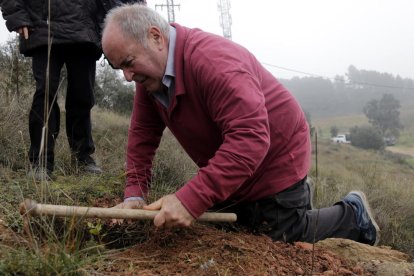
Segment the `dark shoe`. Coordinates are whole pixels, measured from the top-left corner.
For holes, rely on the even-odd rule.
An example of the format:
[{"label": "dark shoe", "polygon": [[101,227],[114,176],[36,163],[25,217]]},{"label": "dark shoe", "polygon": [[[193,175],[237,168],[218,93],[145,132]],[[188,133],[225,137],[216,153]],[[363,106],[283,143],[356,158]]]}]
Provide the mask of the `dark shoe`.
[{"label": "dark shoe", "polygon": [[102,173],[102,169],[96,165],[96,163],[92,157],[90,156],[87,156],[77,159],[79,168],[82,171],[88,173],[96,174],[100,174]]},{"label": "dark shoe", "polygon": [[27,175],[28,179],[37,182],[47,181],[49,182],[55,180],[56,178],[51,171],[48,170],[44,168],[38,167],[34,167],[30,169]]},{"label": "dark shoe", "polygon": [[360,191],[352,191],[344,197],[343,201],[353,207],[355,212],[356,217],[356,221],[360,229],[360,237],[358,241],[365,244],[374,245],[374,246],[378,244],[380,236],[380,230],[371,212],[368,202],[364,193]]}]

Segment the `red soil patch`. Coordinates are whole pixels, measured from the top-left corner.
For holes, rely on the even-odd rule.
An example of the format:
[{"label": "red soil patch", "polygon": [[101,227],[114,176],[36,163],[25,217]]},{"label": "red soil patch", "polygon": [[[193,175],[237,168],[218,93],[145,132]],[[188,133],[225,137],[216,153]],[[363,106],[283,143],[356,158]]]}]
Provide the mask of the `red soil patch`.
[{"label": "red soil patch", "polygon": [[300,243],[294,245],[281,242],[274,242],[268,237],[239,232],[226,232],[207,225],[196,224],[190,228],[184,229],[172,229],[154,230],[149,233],[149,237],[145,242],[118,253],[110,255],[104,263],[100,263],[98,271],[104,273],[128,275],[316,275],[320,274],[327,275],[367,275],[361,267],[352,266],[338,256],[329,251],[317,249],[312,250],[312,245]]},{"label": "red soil patch", "polygon": [[[196,223],[190,228],[182,229],[159,229],[143,227],[142,231],[146,233],[147,239],[143,242],[125,250],[108,256],[104,262],[98,264],[94,268],[97,272],[113,275],[245,275],[369,275],[362,267],[353,265],[330,251],[314,248],[311,244],[303,243],[289,244],[281,242],[274,242],[266,236],[258,236],[244,232],[228,232],[218,229],[211,225]],[[92,206],[111,207],[120,202],[119,198],[98,198]]]}]

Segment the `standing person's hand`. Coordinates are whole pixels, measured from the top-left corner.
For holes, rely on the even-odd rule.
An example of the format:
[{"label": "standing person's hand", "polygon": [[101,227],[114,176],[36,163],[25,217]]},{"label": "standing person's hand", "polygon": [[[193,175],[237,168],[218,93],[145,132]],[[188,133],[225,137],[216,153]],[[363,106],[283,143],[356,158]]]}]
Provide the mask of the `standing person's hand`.
[{"label": "standing person's hand", "polygon": [[187,210],[182,204],[180,200],[173,194],[171,194],[163,197],[156,201],[151,204],[142,207],[146,210],[159,210],[159,213],[155,216],[154,221],[154,225],[157,227],[189,227],[194,220],[194,218]]},{"label": "standing person's hand", "polygon": [[27,40],[29,38],[29,34],[28,27],[26,26],[22,26],[24,27],[21,27],[16,31],[20,34],[18,35],[25,37],[23,38]]},{"label": "standing person's hand", "polygon": [[[126,209],[142,209],[146,204],[145,200],[143,199],[138,199],[136,200],[128,200],[116,205],[117,206],[115,206],[111,208]],[[113,219],[112,222],[114,224],[122,224],[124,220],[122,219]]]}]

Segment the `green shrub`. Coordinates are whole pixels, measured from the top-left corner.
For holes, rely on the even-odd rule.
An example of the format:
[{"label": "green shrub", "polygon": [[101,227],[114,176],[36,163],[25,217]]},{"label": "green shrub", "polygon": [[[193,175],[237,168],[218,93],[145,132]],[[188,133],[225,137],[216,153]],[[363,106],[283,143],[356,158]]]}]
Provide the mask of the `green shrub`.
[{"label": "green shrub", "polygon": [[351,144],[354,146],[365,149],[369,149],[380,150],[384,149],[385,145],[382,136],[379,131],[374,128],[370,126],[366,126],[358,127],[360,126],[356,126],[352,128],[351,128],[350,132],[351,138]]}]

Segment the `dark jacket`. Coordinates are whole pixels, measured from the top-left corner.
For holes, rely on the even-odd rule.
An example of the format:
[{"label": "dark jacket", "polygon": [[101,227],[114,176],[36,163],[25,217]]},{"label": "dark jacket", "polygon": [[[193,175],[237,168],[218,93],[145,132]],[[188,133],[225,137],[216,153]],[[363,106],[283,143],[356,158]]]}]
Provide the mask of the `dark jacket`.
[{"label": "dark jacket", "polygon": [[[22,35],[20,38],[20,52],[27,56],[31,56],[31,52],[38,47],[48,45],[49,26],[51,36],[52,44],[90,43],[96,46],[97,54],[98,59],[101,54],[101,25],[106,13],[113,7],[121,3],[132,1],[119,0],[16,0],[2,0],[1,5],[2,13],[9,31],[16,31],[21,27],[28,26],[29,30],[29,39],[25,40]],[[143,2],[141,1],[133,1],[134,2]]]}]

